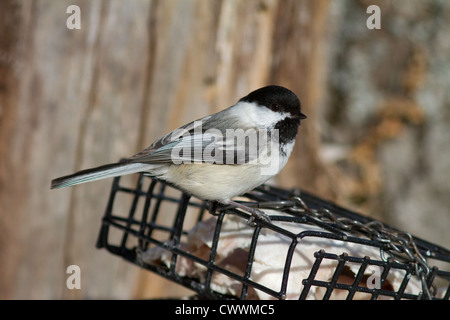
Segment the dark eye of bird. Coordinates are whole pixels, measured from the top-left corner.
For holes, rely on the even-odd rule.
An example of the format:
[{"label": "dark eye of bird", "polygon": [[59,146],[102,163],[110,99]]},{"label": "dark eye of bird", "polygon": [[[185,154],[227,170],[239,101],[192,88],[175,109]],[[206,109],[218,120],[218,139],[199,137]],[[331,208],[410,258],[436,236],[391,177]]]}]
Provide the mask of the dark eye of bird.
[{"label": "dark eye of bird", "polygon": [[274,111],[279,111],[281,108],[281,106],[277,104],[271,104],[270,109]]}]

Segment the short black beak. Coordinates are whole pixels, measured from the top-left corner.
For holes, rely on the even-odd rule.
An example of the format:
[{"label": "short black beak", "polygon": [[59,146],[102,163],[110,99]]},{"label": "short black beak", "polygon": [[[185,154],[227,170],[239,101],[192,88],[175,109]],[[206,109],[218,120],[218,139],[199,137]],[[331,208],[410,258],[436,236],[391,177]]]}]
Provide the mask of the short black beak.
[{"label": "short black beak", "polygon": [[293,117],[291,118],[298,119],[302,120],[307,118],[307,116],[302,113],[300,113],[300,114]]}]

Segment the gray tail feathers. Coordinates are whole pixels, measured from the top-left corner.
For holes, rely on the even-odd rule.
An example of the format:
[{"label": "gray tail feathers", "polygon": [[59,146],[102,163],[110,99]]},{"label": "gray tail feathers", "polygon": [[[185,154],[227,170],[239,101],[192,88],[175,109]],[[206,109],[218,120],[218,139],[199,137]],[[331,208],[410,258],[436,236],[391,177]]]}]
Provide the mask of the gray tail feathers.
[{"label": "gray tail feathers", "polygon": [[51,181],[51,189],[61,188],[75,185],[83,183],[107,178],[120,176],[133,173],[145,171],[152,167],[151,165],[142,163],[122,162],[104,165],[98,167],[80,171],[70,175],[65,176],[55,179]]}]

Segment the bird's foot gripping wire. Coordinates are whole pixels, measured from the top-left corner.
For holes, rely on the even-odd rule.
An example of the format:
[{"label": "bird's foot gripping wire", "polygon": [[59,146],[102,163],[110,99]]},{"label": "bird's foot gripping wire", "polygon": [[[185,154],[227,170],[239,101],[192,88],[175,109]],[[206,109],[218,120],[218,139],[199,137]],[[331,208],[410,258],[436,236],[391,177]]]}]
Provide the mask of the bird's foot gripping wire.
[{"label": "bird's foot gripping wire", "polygon": [[[226,207],[218,209],[220,211],[224,211],[230,208],[237,208],[251,214],[251,216],[246,223],[250,226],[255,226],[257,225],[256,221],[258,220],[263,221],[267,223],[271,223],[271,220],[269,216],[264,212],[263,211],[253,207],[248,206],[238,202],[230,201],[229,200]],[[217,207],[217,203],[213,203],[212,202],[210,211],[213,213],[216,211]]]}]

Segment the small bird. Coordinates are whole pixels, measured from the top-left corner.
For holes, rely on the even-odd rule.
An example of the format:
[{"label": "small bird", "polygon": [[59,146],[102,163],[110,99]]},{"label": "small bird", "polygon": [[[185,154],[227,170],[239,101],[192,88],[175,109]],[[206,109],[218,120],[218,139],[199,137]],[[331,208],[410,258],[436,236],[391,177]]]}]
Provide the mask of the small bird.
[{"label": "small bird", "polygon": [[189,194],[206,201],[214,201],[244,210],[252,215],[251,219],[258,218],[270,223],[270,219],[264,212],[231,200],[233,197],[241,195],[259,186],[277,174],[285,165],[293,148],[301,120],[307,118],[301,111],[300,101],[292,91],[281,86],[271,85],[253,91],[230,107],[217,113],[202,118],[177,128],[154,142],[151,146],[120,162],[108,164],[78,172],[52,180],[51,189],[61,188],[97,180],[141,172],[174,185]]}]

